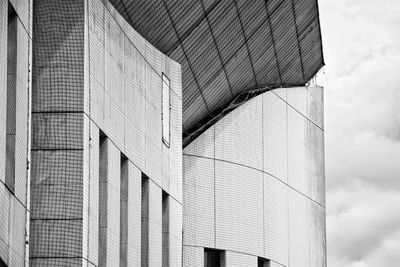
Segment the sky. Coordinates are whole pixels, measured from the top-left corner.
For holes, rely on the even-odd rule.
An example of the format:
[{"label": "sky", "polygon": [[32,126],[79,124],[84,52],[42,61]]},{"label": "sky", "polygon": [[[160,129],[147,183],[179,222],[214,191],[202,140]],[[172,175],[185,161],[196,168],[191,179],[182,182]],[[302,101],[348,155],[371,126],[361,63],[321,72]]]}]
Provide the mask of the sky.
[{"label": "sky", "polygon": [[319,0],[320,15],[324,54],[326,66],[318,75],[317,82],[325,88],[325,141],[327,192],[327,229],[328,267],[391,267],[400,266],[400,0]]}]

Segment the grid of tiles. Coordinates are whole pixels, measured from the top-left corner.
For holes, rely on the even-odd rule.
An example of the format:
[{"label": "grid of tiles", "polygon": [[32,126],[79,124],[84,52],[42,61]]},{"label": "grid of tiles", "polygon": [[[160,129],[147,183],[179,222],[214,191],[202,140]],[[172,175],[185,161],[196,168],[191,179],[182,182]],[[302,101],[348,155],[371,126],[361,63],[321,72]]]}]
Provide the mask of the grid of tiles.
[{"label": "grid of tiles", "polygon": [[68,1],[40,1],[34,1],[33,28],[33,70],[32,101],[32,134],[31,203],[30,232],[30,266],[80,266],[82,262],[83,195],[84,167],[84,104],[84,1],[80,0]]},{"label": "grid of tiles", "polygon": [[[126,242],[127,250],[127,266],[140,266],[142,254],[146,254],[146,263],[150,266],[162,266],[162,191],[169,195],[169,226],[168,253],[170,266],[181,266],[182,222],[182,123],[181,66],[165,56],[135,31],[108,1],[96,0],[87,0],[87,9],[85,42],[85,91],[84,110],[87,115],[84,120],[84,171],[88,171],[84,177],[84,208],[83,250],[90,263],[96,264],[100,261],[96,252],[100,246],[96,229],[99,214],[95,210],[99,210],[97,199],[102,197],[99,191],[98,177],[99,163],[98,146],[100,129],[106,135],[110,146],[109,154],[107,192],[108,201],[107,242],[107,265],[116,266],[122,263],[119,255],[120,241]],[[127,240],[120,239],[119,230],[119,221],[120,199],[120,184],[114,180],[119,179],[120,159],[119,153],[123,153],[126,157],[129,165],[128,194],[127,204],[128,216]],[[171,139],[169,148],[162,143],[161,96],[163,73],[170,79],[170,102],[171,106],[170,133]],[[141,178],[143,172],[148,178],[148,192],[146,200],[148,207],[148,213],[142,221],[141,214],[142,199]],[[141,232],[142,225],[146,225],[148,236]],[[146,250],[142,250],[141,239],[148,244]]]},{"label": "grid of tiles", "polygon": [[232,112],[201,135],[184,149],[184,266],[193,266],[192,262],[202,263],[203,248],[214,248],[226,251],[227,266],[252,266],[257,264],[257,257],[269,259],[277,266],[294,266],[315,267],[326,266],[324,147],[323,112],[323,89],[318,87],[298,88],[274,90],[260,95]]}]

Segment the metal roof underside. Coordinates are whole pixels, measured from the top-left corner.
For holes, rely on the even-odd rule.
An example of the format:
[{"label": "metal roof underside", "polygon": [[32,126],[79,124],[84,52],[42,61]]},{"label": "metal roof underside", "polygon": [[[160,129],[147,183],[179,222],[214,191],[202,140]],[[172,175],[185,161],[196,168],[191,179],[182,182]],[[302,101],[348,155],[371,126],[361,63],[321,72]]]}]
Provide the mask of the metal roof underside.
[{"label": "metal roof underside", "polygon": [[182,65],[183,85],[183,126],[184,138],[189,137],[214,120],[221,109],[228,106],[240,95],[256,88],[269,88],[303,86],[311,79],[324,64],[322,49],[318,5],[317,0],[172,0],[109,0],[129,23],[144,37],[158,49]]}]

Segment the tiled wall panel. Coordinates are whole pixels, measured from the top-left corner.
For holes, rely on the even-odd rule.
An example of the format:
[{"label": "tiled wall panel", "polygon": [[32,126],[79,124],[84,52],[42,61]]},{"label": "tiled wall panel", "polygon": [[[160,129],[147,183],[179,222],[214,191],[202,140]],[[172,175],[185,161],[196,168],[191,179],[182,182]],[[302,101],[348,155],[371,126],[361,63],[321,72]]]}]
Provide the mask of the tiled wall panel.
[{"label": "tiled wall panel", "polygon": [[120,216],[120,152],[114,144],[108,140],[108,179],[107,184],[108,196],[107,194],[108,199],[107,204],[108,204],[107,219],[107,265],[112,266],[119,266],[119,261],[120,231],[120,224],[119,220]]},{"label": "tiled wall panel", "polygon": [[287,170],[288,166],[287,157],[287,146],[288,148],[287,139],[288,124],[287,119],[287,107],[284,101],[283,101],[275,94],[273,92],[262,95],[263,103],[263,142],[262,146],[264,147],[263,152],[263,167],[265,172],[287,183]]},{"label": "tiled wall panel", "polygon": [[219,161],[215,161],[215,202],[216,226],[215,230],[216,240],[216,247],[226,250],[238,251],[253,255],[263,255],[263,250],[264,242],[262,233],[264,228],[263,223],[263,176],[262,172],[249,168],[227,162]]},{"label": "tiled wall panel", "polygon": [[170,217],[169,218],[169,266],[181,266],[182,262],[182,226],[183,222],[182,217],[182,207],[181,203],[170,197],[169,200],[170,209],[169,210]]},{"label": "tiled wall panel", "polygon": [[133,164],[129,162],[129,167],[128,174],[129,172],[128,187],[128,246],[127,250],[128,252],[128,256],[127,258],[128,262],[127,266],[139,266],[141,258],[141,179],[142,179],[140,170]]},{"label": "tiled wall panel", "polygon": [[[185,267],[200,262],[205,248],[213,248],[225,250],[226,266],[256,266],[257,257],[271,259],[270,266],[326,266],[325,209],[324,146],[322,88],[300,88],[280,89],[264,93],[233,111],[211,127],[184,149],[184,186],[183,263]],[[203,190],[203,185],[208,181],[212,182],[207,190]],[[208,231],[214,226],[215,232]]]},{"label": "tiled wall panel", "polygon": [[182,254],[183,260],[183,266],[204,266],[204,248],[202,247],[198,247],[194,246],[184,245],[182,250],[183,256]]},{"label": "tiled wall panel", "polygon": [[153,182],[149,180],[149,253],[149,261],[148,266],[160,267],[162,262],[162,209],[162,191],[160,187]]},{"label": "tiled wall panel", "polygon": [[[263,165],[263,150],[262,143],[263,138],[262,101],[262,97],[251,99],[248,104],[239,109],[235,110],[215,125],[215,158],[227,161],[241,164],[261,170]],[[235,144],[233,145],[227,145],[225,144]]]},{"label": "tiled wall panel", "polygon": [[184,156],[184,176],[185,178],[183,186],[184,188],[183,201],[185,204],[183,207],[183,225],[185,233],[184,238],[184,245],[214,247],[215,245],[215,191],[214,168],[214,160],[210,159],[190,156]]},{"label": "tiled wall panel", "polygon": [[288,243],[289,239],[288,226],[288,189],[286,185],[279,180],[267,174],[264,174],[264,252],[264,257],[281,263],[286,266],[288,262]]},{"label": "tiled wall panel", "polygon": [[256,256],[245,254],[228,251],[225,254],[225,266],[234,267],[252,266],[256,267],[258,263],[258,259]]},{"label": "tiled wall panel", "polygon": [[[140,260],[141,252],[140,234],[141,206],[141,172],[149,178],[150,193],[149,206],[149,252],[150,266],[159,266],[161,262],[161,190],[167,192],[174,201],[171,205],[170,262],[177,266],[181,265],[181,232],[182,218],[182,119],[181,74],[180,65],[172,61],[152,46],[129,25],[108,1],[87,0],[88,13],[85,37],[88,41],[85,49],[85,97],[89,106],[84,108],[94,129],[103,131],[114,148],[116,156],[121,151],[129,160],[128,224],[128,266],[136,266]],[[169,148],[162,143],[161,132],[161,77],[163,72],[170,78],[171,102],[171,142]],[[109,176],[108,192],[109,202],[109,226],[119,222],[118,204],[119,189],[115,180],[119,172],[116,157],[114,167],[108,171],[113,177]],[[98,157],[95,152],[97,145],[84,146],[92,155],[89,160],[92,166],[84,178],[88,183],[89,193],[84,192],[84,199],[87,199],[89,210],[97,205],[91,201],[93,191],[96,195],[96,182],[93,181],[98,163],[93,163]],[[96,242],[93,231],[84,228],[84,234],[89,236],[89,254],[91,243],[96,251]],[[109,259],[117,254],[117,250],[112,251],[113,256],[108,255],[109,264],[117,262]],[[89,212],[89,226],[96,215]],[[96,133],[92,131],[90,143],[99,142],[93,137]],[[115,243],[108,234],[108,247]],[[89,128],[84,128],[85,136]],[[113,231],[117,234],[116,227]]]}]

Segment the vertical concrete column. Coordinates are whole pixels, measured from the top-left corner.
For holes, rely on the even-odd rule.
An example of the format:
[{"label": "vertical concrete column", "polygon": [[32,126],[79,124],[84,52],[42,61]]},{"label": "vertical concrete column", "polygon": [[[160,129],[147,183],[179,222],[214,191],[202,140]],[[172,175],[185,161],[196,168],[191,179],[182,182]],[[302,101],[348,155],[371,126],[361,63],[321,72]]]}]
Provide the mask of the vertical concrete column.
[{"label": "vertical concrete column", "polygon": [[149,253],[148,251],[149,259],[149,266],[154,267],[162,267],[162,189],[156,184],[150,180],[149,185]]},{"label": "vertical concrete column", "polygon": [[[107,204],[108,211],[107,216],[107,266],[119,266],[120,264],[119,260],[120,258],[119,250],[120,246],[120,224],[119,220],[120,216],[120,152],[116,146],[112,142],[108,142],[108,166],[107,197],[108,197]],[[101,194],[99,198],[102,198]]]}]

